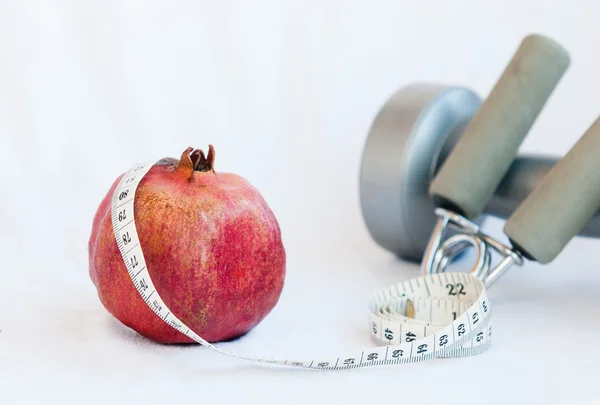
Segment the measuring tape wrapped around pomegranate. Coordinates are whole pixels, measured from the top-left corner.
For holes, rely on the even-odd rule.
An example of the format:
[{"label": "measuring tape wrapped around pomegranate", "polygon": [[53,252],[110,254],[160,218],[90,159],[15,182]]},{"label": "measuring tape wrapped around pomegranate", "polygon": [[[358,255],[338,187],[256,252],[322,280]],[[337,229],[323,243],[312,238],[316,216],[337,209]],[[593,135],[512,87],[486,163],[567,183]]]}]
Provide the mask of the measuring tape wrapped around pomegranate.
[{"label": "measuring tape wrapped around pomegranate", "polygon": [[[162,159],[150,167],[137,166],[113,185],[98,211],[91,240],[91,275],[103,304],[115,317],[141,334],[158,342],[171,343],[194,342],[191,338],[164,324],[138,296],[125,269],[119,249],[126,253],[128,268],[137,273],[147,265],[152,279],[137,276],[135,287],[142,292],[149,291],[152,282],[163,292],[164,303],[177,314],[184,316],[189,326],[210,341],[228,340],[245,334],[265,317],[277,302],[283,287],[286,257],[277,220],[258,191],[239,175],[214,172],[215,151],[211,145],[207,156],[200,150],[186,149],[180,159]],[[143,253],[132,250],[142,240]],[[152,295],[149,302],[156,307],[159,297]]]},{"label": "measuring tape wrapped around pomegranate", "polygon": [[224,354],[255,361],[315,369],[340,369],[420,361],[435,357],[462,356],[484,351],[491,341],[491,307],[482,281],[468,273],[445,273],[426,276],[402,282],[376,294],[369,304],[369,332],[378,346],[344,355],[335,355],[328,359],[280,360],[250,357],[224,351],[213,344],[243,335],[259,323],[276,305],[284,283],[286,258],[279,227],[274,215],[257,190],[240,176],[216,172],[214,168],[215,150],[210,146],[207,156],[200,150],[186,149],[179,160],[169,158],[134,166],[117,180],[98,209],[90,242],[90,274],[104,307],[121,322],[147,338],[163,343],[195,342]]}]

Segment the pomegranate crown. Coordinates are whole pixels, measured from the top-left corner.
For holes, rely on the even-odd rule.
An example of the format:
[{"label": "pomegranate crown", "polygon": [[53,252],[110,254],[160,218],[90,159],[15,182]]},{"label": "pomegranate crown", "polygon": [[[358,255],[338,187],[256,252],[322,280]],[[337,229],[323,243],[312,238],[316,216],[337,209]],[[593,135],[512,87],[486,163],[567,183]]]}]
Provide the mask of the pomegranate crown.
[{"label": "pomegranate crown", "polygon": [[215,173],[214,168],[215,151],[213,145],[209,143],[209,151],[207,157],[201,149],[196,149],[189,147],[182,153],[178,168],[186,170],[190,170],[190,179],[194,171]]}]

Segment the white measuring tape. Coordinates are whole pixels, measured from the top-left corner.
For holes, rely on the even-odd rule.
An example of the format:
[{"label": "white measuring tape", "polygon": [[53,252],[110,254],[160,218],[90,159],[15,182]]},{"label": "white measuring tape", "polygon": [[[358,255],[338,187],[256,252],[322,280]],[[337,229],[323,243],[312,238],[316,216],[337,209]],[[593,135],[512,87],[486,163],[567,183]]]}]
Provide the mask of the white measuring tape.
[{"label": "white measuring tape", "polygon": [[112,196],[111,211],[114,234],[121,254],[134,286],[149,307],[166,323],[203,346],[225,355],[252,361],[312,369],[337,370],[415,362],[440,357],[458,357],[476,354],[486,350],[491,342],[491,307],[483,282],[469,273],[440,273],[411,279],[392,286],[376,294],[369,303],[371,336],[378,346],[348,355],[316,360],[279,360],[240,355],[219,348],[200,337],[172,313],[157,292],[151,280],[136,229],[134,217],[134,201],[137,188],[141,180],[154,164],[150,162],[133,166],[122,178]]}]

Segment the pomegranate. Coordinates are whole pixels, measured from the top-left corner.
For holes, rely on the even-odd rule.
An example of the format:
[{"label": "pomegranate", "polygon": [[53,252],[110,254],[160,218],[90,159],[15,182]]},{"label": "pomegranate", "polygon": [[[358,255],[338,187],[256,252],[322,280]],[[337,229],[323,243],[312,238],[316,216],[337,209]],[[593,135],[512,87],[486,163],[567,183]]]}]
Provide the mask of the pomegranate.
[{"label": "pomegranate", "polygon": [[[227,341],[242,336],[259,324],[278,302],[284,283],[286,257],[279,225],[273,213],[257,189],[237,174],[215,172],[214,168],[215,150],[210,144],[207,156],[200,149],[186,148],[180,159],[164,158],[154,164],[138,186],[135,197],[134,212],[137,230],[149,273],[158,293],[172,312],[194,331],[209,342]],[[113,193],[123,175],[115,181],[102,201],[95,215],[88,247],[90,276],[103,306],[123,324],[153,341],[169,344],[194,342],[164,322],[148,307],[134,287],[121,256],[112,229],[110,204]]]}]

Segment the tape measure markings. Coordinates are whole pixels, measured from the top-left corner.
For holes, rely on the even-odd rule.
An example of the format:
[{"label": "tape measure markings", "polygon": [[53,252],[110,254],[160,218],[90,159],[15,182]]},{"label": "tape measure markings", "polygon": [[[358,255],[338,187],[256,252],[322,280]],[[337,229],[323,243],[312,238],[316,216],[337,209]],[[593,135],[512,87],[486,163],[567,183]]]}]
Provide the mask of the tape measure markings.
[{"label": "tape measure markings", "polygon": [[[119,250],[135,288],[149,308],[165,322],[203,346],[224,355],[259,362],[312,369],[329,370],[344,370],[365,367],[408,363],[427,360],[436,357],[458,357],[476,354],[486,350],[491,342],[491,308],[484,285],[481,281],[469,273],[450,273],[450,281],[447,273],[429,275],[403,281],[376,293],[369,304],[371,337],[379,346],[363,350],[352,355],[339,356],[320,360],[283,360],[241,355],[224,350],[204,340],[188,327],[170,311],[156,290],[149,273],[135,225],[134,210],[135,195],[138,185],[155,163],[149,162],[134,166],[124,174],[112,196],[111,213],[113,229]],[[414,309],[414,318],[408,318],[405,313],[410,302]]]}]

